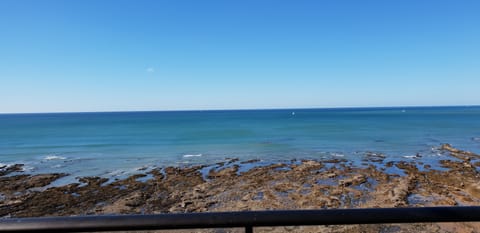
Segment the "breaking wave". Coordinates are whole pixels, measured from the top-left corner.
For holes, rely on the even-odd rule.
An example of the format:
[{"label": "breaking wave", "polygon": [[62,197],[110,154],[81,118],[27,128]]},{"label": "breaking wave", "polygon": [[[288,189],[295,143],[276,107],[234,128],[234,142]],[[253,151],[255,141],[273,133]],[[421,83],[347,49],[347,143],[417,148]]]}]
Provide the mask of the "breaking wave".
[{"label": "breaking wave", "polygon": [[186,154],[182,156],[184,157],[182,158],[196,157],[200,157],[203,155],[201,154]]},{"label": "breaking wave", "polygon": [[62,160],[66,159],[65,157],[54,155],[50,155],[46,156],[42,159],[45,160]]}]

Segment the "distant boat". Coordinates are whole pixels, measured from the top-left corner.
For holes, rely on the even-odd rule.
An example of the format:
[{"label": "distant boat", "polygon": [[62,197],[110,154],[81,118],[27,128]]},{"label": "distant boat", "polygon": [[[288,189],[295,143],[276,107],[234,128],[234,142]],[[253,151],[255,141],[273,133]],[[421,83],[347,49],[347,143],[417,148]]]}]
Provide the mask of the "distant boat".
[{"label": "distant boat", "polygon": [[290,113],[293,115],[295,115],[295,112]]},{"label": "distant boat", "polygon": [[403,109],[401,112],[404,113],[407,111]]}]

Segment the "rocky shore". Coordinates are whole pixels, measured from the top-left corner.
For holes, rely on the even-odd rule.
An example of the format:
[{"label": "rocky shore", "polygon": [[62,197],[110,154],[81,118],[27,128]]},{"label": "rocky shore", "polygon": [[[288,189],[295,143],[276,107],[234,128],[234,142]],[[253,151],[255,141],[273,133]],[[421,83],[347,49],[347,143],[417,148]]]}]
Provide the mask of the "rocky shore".
[{"label": "rocky shore", "polygon": [[[445,206],[480,205],[480,188],[479,177],[480,155],[457,149],[445,143],[440,149],[444,155],[438,166],[434,166],[415,159],[404,161],[386,161],[385,155],[372,153],[365,157],[362,166],[353,166],[351,162],[344,160],[328,160],[323,161],[305,160],[274,163],[259,166],[257,161],[239,161],[234,159],[211,166],[167,167],[132,176],[123,180],[110,181],[106,178],[92,177],[79,178],[78,182],[59,187],[50,187],[48,184],[68,174],[11,175],[19,173],[22,165],[0,167],[0,217],[23,217],[122,214],[136,214],[257,210],[344,208]],[[432,223],[430,224],[411,224],[296,227],[296,232],[316,232],[322,230],[333,232],[405,232],[476,232],[480,225],[475,223]],[[258,230],[266,232],[285,232],[290,228],[266,228]],[[251,169],[240,169],[247,164]]]}]

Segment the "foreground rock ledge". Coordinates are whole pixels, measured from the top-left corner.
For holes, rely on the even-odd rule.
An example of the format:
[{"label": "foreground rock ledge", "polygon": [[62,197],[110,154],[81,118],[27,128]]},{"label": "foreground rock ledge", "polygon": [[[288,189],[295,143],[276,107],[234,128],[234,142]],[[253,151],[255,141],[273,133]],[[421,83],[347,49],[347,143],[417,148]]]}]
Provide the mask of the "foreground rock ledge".
[{"label": "foreground rock ledge", "polygon": [[[11,172],[18,172],[22,165],[0,168],[0,217],[11,217],[61,216],[103,214],[135,214],[224,211],[295,209],[352,208],[382,207],[480,205],[479,155],[454,148],[446,143],[440,149],[446,154],[445,159],[440,161],[440,169],[433,169],[429,166],[414,160],[384,162],[385,156],[373,153],[365,158],[365,166],[355,168],[347,161],[336,160],[330,161],[303,160],[255,167],[245,172],[239,172],[239,165],[246,164],[254,165],[257,161],[239,162],[235,160],[213,166],[206,176],[201,173],[205,166],[196,166],[183,168],[171,167],[148,172],[153,178],[143,181],[138,180],[148,174],[134,175],[124,180],[107,183],[108,179],[95,177],[85,177],[78,180],[82,183],[75,183],[59,187],[45,188],[53,181],[67,174],[20,175],[8,176]],[[349,231],[366,230],[378,231],[388,229],[416,232],[420,230],[443,232],[474,229],[480,226],[473,223],[465,223],[445,224],[411,224],[407,226],[376,225],[357,228],[347,227],[330,227],[329,230]]]}]

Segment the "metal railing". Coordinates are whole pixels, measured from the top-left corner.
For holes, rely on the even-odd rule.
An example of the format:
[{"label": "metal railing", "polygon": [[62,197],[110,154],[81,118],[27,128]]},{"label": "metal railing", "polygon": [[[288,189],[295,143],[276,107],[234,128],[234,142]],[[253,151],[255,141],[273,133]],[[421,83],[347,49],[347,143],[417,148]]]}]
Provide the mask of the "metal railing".
[{"label": "metal railing", "polygon": [[196,213],[141,215],[114,215],[58,217],[22,218],[8,218],[0,219],[0,232],[87,232],[110,231],[149,230],[177,229],[212,228],[235,228],[240,227],[245,228],[245,233],[253,232],[253,227],[272,226],[326,225],[371,224],[404,223],[439,222],[457,222],[480,221],[480,207],[423,207],[419,208],[387,208],[365,209],[338,209],[306,210],[258,211],[228,212]]}]

